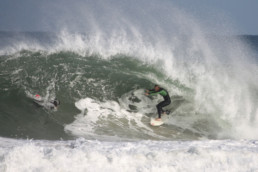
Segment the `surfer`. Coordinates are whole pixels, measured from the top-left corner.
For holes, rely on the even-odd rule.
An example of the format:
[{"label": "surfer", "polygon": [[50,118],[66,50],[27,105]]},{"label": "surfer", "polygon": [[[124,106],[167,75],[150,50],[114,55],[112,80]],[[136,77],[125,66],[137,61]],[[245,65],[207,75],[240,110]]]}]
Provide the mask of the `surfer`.
[{"label": "surfer", "polygon": [[170,104],[171,102],[170,97],[167,91],[159,86],[160,85],[155,85],[154,89],[146,90],[145,96],[146,95],[148,96],[149,95],[151,96],[159,94],[162,96],[163,96],[164,100],[165,101],[163,101],[158,104],[157,105],[158,117],[156,120],[159,121],[161,120],[161,113],[166,113],[162,108]]},{"label": "surfer", "polygon": [[45,102],[45,100],[38,94],[36,94],[34,100],[34,102],[38,105],[50,110],[57,110],[58,106],[60,105],[60,101],[59,100],[55,98],[56,99]]}]

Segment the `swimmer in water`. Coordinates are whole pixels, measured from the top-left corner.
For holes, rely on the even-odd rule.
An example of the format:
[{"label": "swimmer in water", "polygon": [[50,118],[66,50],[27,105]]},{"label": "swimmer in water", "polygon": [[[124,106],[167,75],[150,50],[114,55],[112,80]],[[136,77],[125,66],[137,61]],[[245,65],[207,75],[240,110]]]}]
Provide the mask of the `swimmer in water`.
[{"label": "swimmer in water", "polygon": [[35,103],[40,106],[50,110],[57,110],[58,106],[60,105],[60,101],[56,98],[54,100],[46,101],[38,94],[36,94],[34,100]]}]

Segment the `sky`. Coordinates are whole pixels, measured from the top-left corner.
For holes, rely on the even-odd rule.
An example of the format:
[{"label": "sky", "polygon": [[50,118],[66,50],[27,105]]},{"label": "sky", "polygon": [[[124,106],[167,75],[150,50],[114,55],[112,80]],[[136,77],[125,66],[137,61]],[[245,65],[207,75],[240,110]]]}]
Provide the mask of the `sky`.
[{"label": "sky", "polygon": [[212,19],[215,14],[218,15],[218,14],[230,21],[233,26],[237,27],[238,32],[241,34],[245,34],[258,35],[258,24],[257,20],[258,14],[258,0],[175,0],[172,2],[174,2],[183,9],[196,16],[201,19],[206,20]]},{"label": "sky", "polygon": [[[181,9],[191,15],[192,15],[204,23],[208,24],[216,20],[223,20],[225,19],[230,26],[236,28],[238,34],[258,35],[258,24],[257,20],[258,14],[258,0],[169,0]],[[44,11],[44,4],[52,0],[46,0],[42,1],[38,0],[0,0],[0,31],[46,31],[47,27],[46,26],[48,22],[55,22],[51,21],[44,20],[42,16],[46,15],[46,11]],[[66,4],[59,0],[62,5]],[[48,13],[54,13],[52,10]],[[75,3],[77,1],[69,1]]]}]

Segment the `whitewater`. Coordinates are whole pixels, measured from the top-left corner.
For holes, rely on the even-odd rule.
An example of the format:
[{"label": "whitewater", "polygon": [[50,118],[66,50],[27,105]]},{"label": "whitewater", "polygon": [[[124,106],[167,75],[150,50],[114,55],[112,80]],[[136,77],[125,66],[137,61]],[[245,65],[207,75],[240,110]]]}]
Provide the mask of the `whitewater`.
[{"label": "whitewater", "polygon": [[[42,21],[53,23],[49,32],[20,32],[0,31],[0,171],[133,171],[258,171],[258,63],[258,36],[236,36],[234,29],[228,25],[227,21],[219,19],[209,26],[169,1],[120,1],[96,2],[90,1],[66,2],[62,5],[58,2],[46,2],[42,7]],[[171,104],[167,107],[171,112],[169,120],[161,127],[154,127],[149,124],[150,118],[156,114],[156,105],[163,97],[146,97],[143,90],[152,88],[156,83],[167,89],[171,97]],[[46,108],[37,106],[33,101],[35,94],[40,94],[45,103],[57,97],[62,103],[56,112]]]},{"label": "whitewater", "polygon": [[221,141],[175,141],[171,142],[163,141],[117,142],[104,142],[81,139],[70,141],[26,141],[7,139],[1,139],[1,156],[5,157],[0,167],[1,171],[65,171],[104,171],[137,171],[225,171],[258,171],[256,164],[258,149],[258,141],[231,141],[227,140]]}]

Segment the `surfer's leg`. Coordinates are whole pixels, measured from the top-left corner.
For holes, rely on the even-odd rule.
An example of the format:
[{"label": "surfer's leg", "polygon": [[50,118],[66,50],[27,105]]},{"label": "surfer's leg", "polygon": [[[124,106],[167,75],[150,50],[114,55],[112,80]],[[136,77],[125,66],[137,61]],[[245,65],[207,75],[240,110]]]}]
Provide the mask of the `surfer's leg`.
[{"label": "surfer's leg", "polygon": [[157,106],[156,105],[158,113],[159,117],[160,118],[161,118],[161,114],[164,112],[165,112],[162,108],[170,104],[172,102],[170,101],[164,101],[160,102]]},{"label": "surfer's leg", "polygon": [[162,108],[170,104],[172,102],[170,101],[162,101],[162,102],[158,104],[162,113],[166,112],[162,109]]},{"label": "surfer's leg", "polygon": [[156,106],[157,108],[159,118],[161,118],[161,114],[163,110],[162,109],[162,103],[164,102],[161,102]]}]

